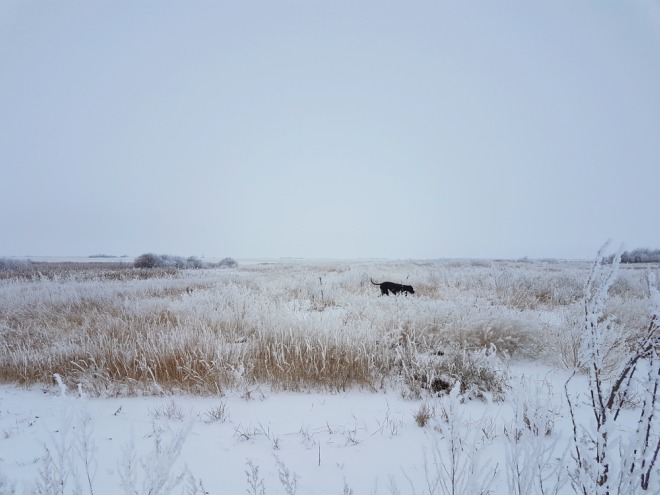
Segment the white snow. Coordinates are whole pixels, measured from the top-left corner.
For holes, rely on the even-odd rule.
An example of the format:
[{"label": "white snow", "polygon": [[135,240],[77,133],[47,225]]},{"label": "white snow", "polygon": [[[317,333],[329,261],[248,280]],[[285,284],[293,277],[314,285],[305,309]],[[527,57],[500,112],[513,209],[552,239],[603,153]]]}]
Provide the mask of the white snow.
[{"label": "white snow", "polygon": [[[76,392],[61,396],[58,386],[23,388],[4,384],[0,389],[0,470],[6,481],[13,483],[18,493],[35,493],[44,473],[46,450],[50,453],[66,481],[65,493],[73,493],[78,482],[84,493],[90,493],[84,459],[89,456],[91,485],[95,494],[119,493],[127,460],[135,456],[138,489],[148,482],[148,467],[153,470],[159,463],[167,465],[167,474],[175,478],[187,470],[210,493],[244,493],[249,487],[247,471],[254,465],[267,493],[287,493],[279,478],[285,467],[297,480],[297,494],[342,494],[345,486],[355,493],[391,493],[397,488],[402,493],[424,493],[428,476],[438,469],[433,460],[433,444],[444,446],[442,407],[450,398],[427,399],[435,410],[436,418],[423,428],[416,424],[414,416],[424,401],[403,399],[399,394],[352,391],[345,393],[273,393],[258,387],[220,397],[169,396],[165,397],[82,398]],[[498,466],[494,493],[509,493],[504,470],[505,459],[504,426],[514,418],[510,403],[487,403],[474,400],[456,404],[457,420],[463,433],[476,432],[479,438],[485,431],[488,437],[484,452],[492,467]],[[545,396],[548,411],[563,411],[561,392],[568,373],[540,366],[525,366],[517,370],[540,385],[544,380],[554,397]],[[157,443],[164,452],[182,431],[186,437],[178,457],[166,452],[156,453]],[[560,444],[568,441],[568,424],[560,418],[555,418],[553,437],[559,434]],[[214,420],[214,411],[222,405],[227,418]],[[190,481],[186,478],[175,491],[186,493]],[[88,447],[84,453],[85,433]]]}]

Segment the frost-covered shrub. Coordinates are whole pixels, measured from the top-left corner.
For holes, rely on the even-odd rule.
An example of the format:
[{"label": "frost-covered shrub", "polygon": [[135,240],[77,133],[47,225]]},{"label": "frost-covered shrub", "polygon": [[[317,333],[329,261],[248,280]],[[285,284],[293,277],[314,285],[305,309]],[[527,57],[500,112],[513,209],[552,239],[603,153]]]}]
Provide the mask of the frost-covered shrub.
[{"label": "frost-covered shrub", "polygon": [[582,341],[582,322],[580,313],[566,313],[562,315],[562,321],[560,325],[551,329],[547,334],[550,353],[553,357],[552,359],[556,364],[569,370],[578,369],[583,369],[584,365],[582,361],[581,351]]},{"label": "frost-covered shrub", "polygon": [[489,349],[483,349],[479,351],[469,351],[462,349],[450,349],[441,363],[446,369],[446,375],[460,383],[460,391],[462,395],[467,395],[479,398],[491,398],[497,400],[503,399],[508,379],[508,372],[504,363],[498,358],[494,347]]},{"label": "frost-covered shrub", "polygon": [[464,348],[454,347],[430,356],[418,356],[411,362],[403,364],[405,381],[407,389],[404,394],[413,398],[420,397],[426,393],[434,395],[444,395],[457,387],[462,397],[495,400],[503,400],[506,391],[509,374],[505,364],[497,355],[494,348],[471,351]]}]

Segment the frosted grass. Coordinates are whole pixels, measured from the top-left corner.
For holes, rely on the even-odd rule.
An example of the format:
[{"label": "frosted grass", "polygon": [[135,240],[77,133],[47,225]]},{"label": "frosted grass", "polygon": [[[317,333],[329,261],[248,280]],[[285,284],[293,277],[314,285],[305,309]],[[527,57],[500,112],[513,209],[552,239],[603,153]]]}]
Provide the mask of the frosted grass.
[{"label": "frosted grass", "polygon": [[[178,391],[206,394],[257,383],[281,390],[345,390],[354,386],[374,390],[410,385],[405,366],[437,368],[437,362],[454,349],[476,352],[493,348],[501,358],[541,361],[570,367],[577,364],[572,356],[582,315],[580,301],[590,265],[586,262],[532,261],[442,260],[438,261],[274,262],[229,269],[161,271],[88,267],[8,276],[0,279],[0,380],[25,384],[49,383],[57,372],[70,388],[80,383],[93,394],[154,394]],[[623,268],[612,288],[609,308],[632,334],[647,321],[648,291],[644,284],[646,271]],[[414,285],[415,296],[382,297],[370,278]]]}]

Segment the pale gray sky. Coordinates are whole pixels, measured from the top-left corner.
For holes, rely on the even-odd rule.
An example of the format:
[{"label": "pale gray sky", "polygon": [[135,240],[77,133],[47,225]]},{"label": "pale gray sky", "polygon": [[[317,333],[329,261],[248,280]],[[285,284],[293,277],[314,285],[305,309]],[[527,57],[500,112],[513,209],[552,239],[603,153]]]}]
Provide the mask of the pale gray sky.
[{"label": "pale gray sky", "polygon": [[150,252],[189,256],[352,258],[529,257],[591,258],[607,238],[630,247],[660,248],[660,4],[659,0],[435,1],[146,1],[124,0],[90,1],[3,0],[0,4],[0,255],[134,255]]}]

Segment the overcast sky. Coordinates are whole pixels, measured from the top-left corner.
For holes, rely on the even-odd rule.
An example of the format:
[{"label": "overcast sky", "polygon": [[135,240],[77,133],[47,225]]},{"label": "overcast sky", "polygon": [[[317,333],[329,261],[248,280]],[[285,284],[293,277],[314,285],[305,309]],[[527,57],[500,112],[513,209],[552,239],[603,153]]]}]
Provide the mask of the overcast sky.
[{"label": "overcast sky", "polygon": [[660,248],[660,4],[657,0],[469,1],[147,1],[121,0],[68,2],[3,0],[0,5],[0,256],[133,255],[149,252],[187,256],[354,258],[532,257],[591,258],[608,238],[627,248]]}]

